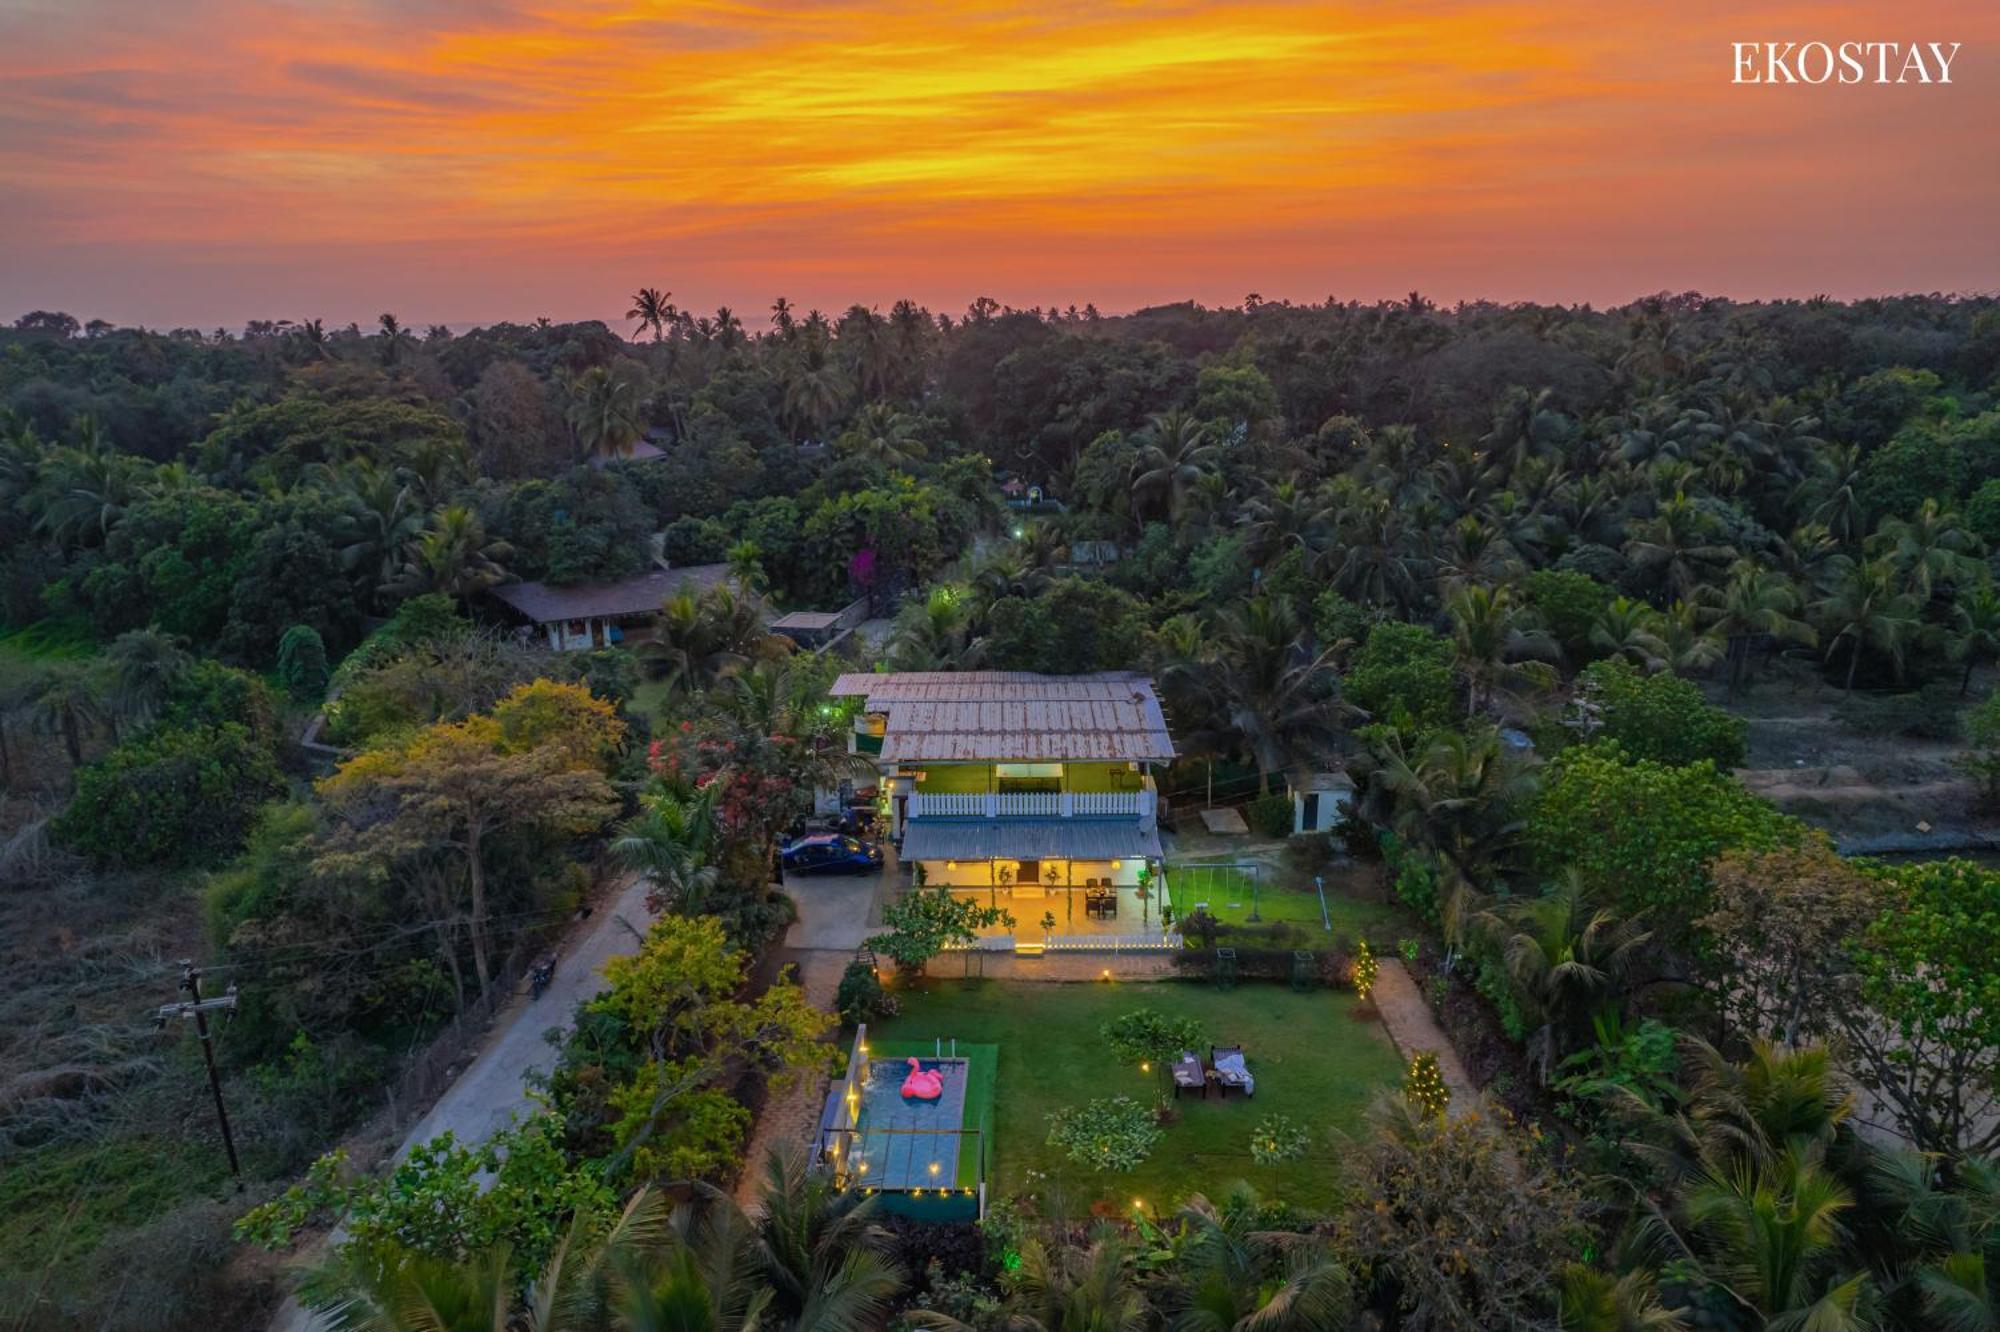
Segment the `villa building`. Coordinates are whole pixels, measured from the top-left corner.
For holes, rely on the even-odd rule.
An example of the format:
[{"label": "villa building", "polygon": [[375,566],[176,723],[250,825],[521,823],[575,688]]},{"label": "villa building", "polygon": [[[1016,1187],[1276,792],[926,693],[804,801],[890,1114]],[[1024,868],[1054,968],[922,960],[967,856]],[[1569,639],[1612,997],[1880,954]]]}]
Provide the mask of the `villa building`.
[{"label": "villa building", "polygon": [[1176,755],[1152,681],[1131,672],[1067,676],[974,671],[846,674],[833,683],[832,696],[862,700],[851,741],[852,751],[872,756],[880,766],[883,815],[914,882],[948,886],[1010,911],[1020,938],[1099,933],[1137,934],[1161,930],[1159,800],[1151,769]]}]

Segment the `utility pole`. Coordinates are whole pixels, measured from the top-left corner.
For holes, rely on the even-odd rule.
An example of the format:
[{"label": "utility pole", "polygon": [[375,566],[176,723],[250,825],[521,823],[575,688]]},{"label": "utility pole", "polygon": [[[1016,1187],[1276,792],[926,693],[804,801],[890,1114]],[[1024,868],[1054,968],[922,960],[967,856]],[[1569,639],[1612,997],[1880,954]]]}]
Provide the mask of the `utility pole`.
[{"label": "utility pole", "polygon": [[238,1001],[234,984],[220,997],[203,1000],[200,990],[201,971],[189,960],[184,960],[180,989],[189,997],[184,1001],[162,1005],[157,1012],[157,1027],[164,1029],[169,1020],[176,1017],[194,1022],[204,1058],[209,1083],[230,1168],[241,1188],[241,1172],[219,1080],[207,1015],[210,1010],[233,1012]]}]

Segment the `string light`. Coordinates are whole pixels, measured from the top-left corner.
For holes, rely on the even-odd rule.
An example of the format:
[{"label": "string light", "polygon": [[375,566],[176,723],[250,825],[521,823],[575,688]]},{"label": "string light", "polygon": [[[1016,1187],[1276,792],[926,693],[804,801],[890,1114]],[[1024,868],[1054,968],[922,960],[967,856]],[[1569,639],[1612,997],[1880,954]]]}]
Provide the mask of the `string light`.
[{"label": "string light", "polygon": [[1379,972],[1379,964],[1366,940],[1362,939],[1358,944],[1352,970],[1353,981],[1357,995],[1364,1002],[1369,1000]]},{"label": "string light", "polygon": [[1442,1077],[1438,1054],[1433,1051],[1421,1051],[1412,1058],[1404,1080],[1403,1093],[1411,1105],[1426,1115],[1441,1117],[1449,1106],[1450,1092]]}]

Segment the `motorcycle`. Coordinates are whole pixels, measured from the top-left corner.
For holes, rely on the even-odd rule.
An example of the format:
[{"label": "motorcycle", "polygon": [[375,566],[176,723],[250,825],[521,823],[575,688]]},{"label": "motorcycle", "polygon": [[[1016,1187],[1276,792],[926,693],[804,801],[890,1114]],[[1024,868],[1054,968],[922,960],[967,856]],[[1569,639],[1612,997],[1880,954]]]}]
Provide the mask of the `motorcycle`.
[{"label": "motorcycle", "polygon": [[530,970],[529,979],[531,999],[539,999],[551,982],[556,963],[554,956],[550,955],[539,960]]}]

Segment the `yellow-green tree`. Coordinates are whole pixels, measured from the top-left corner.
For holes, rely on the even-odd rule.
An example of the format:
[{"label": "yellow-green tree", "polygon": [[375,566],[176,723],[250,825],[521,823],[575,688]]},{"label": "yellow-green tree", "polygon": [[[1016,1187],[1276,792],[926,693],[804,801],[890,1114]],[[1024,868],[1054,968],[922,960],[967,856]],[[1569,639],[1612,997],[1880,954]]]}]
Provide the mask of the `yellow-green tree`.
[{"label": "yellow-green tree", "polygon": [[482,991],[490,982],[486,861],[488,839],[504,828],[580,836],[601,826],[619,808],[601,763],[623,735],[623,725],[581,687],[538,681],[519,687],[490,714],[432,726],[348,760],[316,788],[337,821],[321,859],[333,866],[386,866],[434,850],[449,850],[464,862],[475,967]]}]

